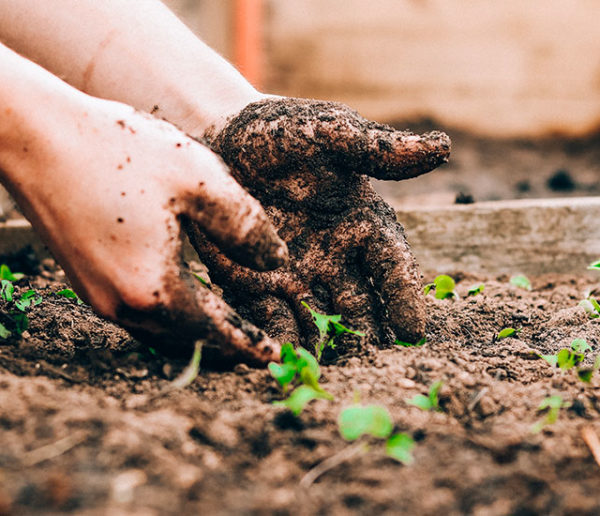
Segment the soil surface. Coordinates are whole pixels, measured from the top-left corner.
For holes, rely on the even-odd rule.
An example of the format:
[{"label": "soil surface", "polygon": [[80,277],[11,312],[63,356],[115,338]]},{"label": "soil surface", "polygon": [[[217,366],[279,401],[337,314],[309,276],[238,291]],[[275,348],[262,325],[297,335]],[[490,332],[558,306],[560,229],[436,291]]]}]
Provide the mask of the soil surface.
[{"label": "soil surface", "polygon": [[[0,344],[0,514],[433,514],[600,514],[600,470],[580,433],[585,427],[600,433],[600,374],[587,385],[572,371],[560,371],[531,352],[555,353],[576,338],[585,338],[593,349],[586,361],[591,363],[600,346],[600,319],[591,319],[577,304],[597,283],[582,276],[547,276],[532,278],[532,292],[510,285],[507,277],[476,277],[457,272],[459,300],[440,300],[427,296],[428,341],[423,347],[384,349],[371,354],[338,356],[322,367],[322,383],[336,401],[314,400],[298,418],[271,403],[283,396],[269,372],[240,365],[229,371],[202,370],[192,385],[164,396],[159,394],[183,368],[187,360],[169,359],[137,344],[125,331],[95,316],[89,307],[52,294],[65,286],[52,262],[47,260],[36,275],[17,282],[17,295],[32,287],[43,295],[43,302],[29,309],[30,326],[20,338],[15,333]],[[358,392],[362,402],[386,405],[398,429],[415,438],[414,463],[406,467],[385,456],[376,442],[365,452],[327,471],[306,490],[298,486],[307,471],[349,446],[339,435],[336,420],[340,410],[351,403]],[[549,395],[559,395],[572,405],[561,410],[557,421],[535,435],[530,427],[546,416],[536,408]],[[406,399],[424,393],[438,379],[444,382],[440,395],[441,412],[426,412],[407,404]],[[516,338],[494,340],[498,331],[508,326],[522,329]],[[484,294],[465,298],[470,285],[485,282]],[[12,330],[7,303],[1,303],[1,321]],[[22,262],[21,270],[33,273],[35,267]]]},{"label": "soil surface", "polygon": [[418,133],[434,130],[442,130],[449,135],[452,141],[452,148],[449,162],[430,173],[420,177],[399,183],[388,181],[375,181],[376,188],[393,207],[406,206],[435,206],[452,204],[456,202],[471,202],[510,199],[600,195],[600,130],[581,137],[550,136],[543,138],[496,138],[486,137],[444,126],[434,121],[393,121],[393,126],[399,129],[409,128]]}]

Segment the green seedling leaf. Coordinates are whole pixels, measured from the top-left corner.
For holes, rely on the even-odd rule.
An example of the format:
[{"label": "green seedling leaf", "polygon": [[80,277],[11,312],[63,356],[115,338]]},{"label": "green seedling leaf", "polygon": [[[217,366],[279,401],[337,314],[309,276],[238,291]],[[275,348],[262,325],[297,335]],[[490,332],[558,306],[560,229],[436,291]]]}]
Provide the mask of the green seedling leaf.
[{"label": "green seedling leaf", "polygon": [[427,284],[424,289],[424,294],[427,295],[433,287],[435,290],[435,299],[444,299],[458,297],[457,293],[455,291],[455,281],[450,276],[446,275],[440,275],[435,278],[433,283]]},{"label": "green seedling leaf", "polygon": [[14,304],[17,309],[23,312],[29,307],[39,305],[42,301],[42,296],[38,294],[35,290],[30,289],[21,295],[19,299],[14,301]]},{"label": "green seedling leaf", "polygon": [[591,351],[592,349],[585,339],[577,338],[578,339],[574,339],[571,343],[571,348],[574,352],[584,354],[588,351]]},{"label": "green seedling leaf", "polygon": [[298,416],[309,402],[315,399],[330,399],[326,394],[307,385],[301,385],[293,391],[288,399],[281,401],[277,401],[272,404],[287,407],[294,415]]},{"label": "green seedling leaf", "polygon": [[0,282],[0,297],[6,301],[9,302],[13,301],[14,285],[10,280],[2,279]]},{"label": "green seedling leaf", "polygon": [[427,341],[427,337],[423,337],[423,338],[418,341],[419,342],[413,343],[405,342],[398,339],[395,340],[394,344],[404,347],[420,347],[424,345]]},{"label": "green seedling leaf", "polygon": [[557,354],[557,363],[558,367],[564,370],[571,369],[573,367],[583,359],[582,355],[574,353],[570,350],[566,348],[562,348]]},{"label": "green seedling leaf", "polygon": [[433,406],[428,396],[420,394],[416,394],[413,398],[406,400],[408,404],[410,404],[419,408],[422,410],[427,411],[433,409]]},{"label": "green seedling leaf", "polygon": [[4,339],[8,338],[11,334],[11,333],[1,322],[0,325],[0,338]]},{"label": "green seedling leaf", "polygon": [[192,273],[195,278],[204,286],[208,288],[210,288],[209,282],[208,282],[198,274],[196,273]]},{"label": "green seedling leaf", "polygon": [[532,290],[531,282],[530,281],[526,276],[522,275],[516,275],[510,278],[510,284],[511,284],[517,287],[527,290]]},{"label": "green seedling leaf", "polygon": [[406,400],[407,403],[426,411],[431,410],[440,410],[439,403],[439,391],[444,382],[440,381],[435,381],[430,387],[429,391],[428,396],[420,394],[415,395],[413,398]]},{"label": "green seedling leaf", "polygon": [[74,291],[70,289],[64,289],[55,293],[56,296],[64,297],[70,299],[75,299],[78,305],[80,305],[84,304],[84,303]]},{"label": "green seedling leaf", "polygon": [[522,330],[518,329],[517,329],[510,327],[501,330],[498,334],[496,338],[498,340],[514,336]]},{"label": "green seedling leaf", "polygon": [[281,386],[284,390],[284,392],[286,391],[288,386],[293,380],[296,376],[297,372],[295,365],[291,364],[279,364],[272,362],[268,364],[268,368],[271,374]]},{"label": "green seedling leaf", "polygon": [[585,369],[578,369],[577,372],[578,378],[582,381],[586,383],[590,383],[593,376],[594,371],[595,370],[591,368],[587,368]]},{"label": "green seedling leaf", "polygon": [[379,438],[387,438],[391,433],[393,429],[393,424],[389,413],[385,407],[378,405],[369,405],[367,406],[352,406],[345,409],[340,413],[338,420],[339,431],[344,439],[352,441],[357,439],[363,435],[369,435]]},{"label": "green seedling leaf", "polygon": [[10,269],[5,263],[0,266],[0,280],[7,280],[13,282],[18,281],[24,277],[24,273],[12,273]]},{"label": "green seedling leaf", "polygon": [[301,304],[308,309],[312,316],[313,320],[319,331],[319,340],[315,346],[315,353],[319,362],[323,351],[327,347],[335,348],[334,339],[339,335],[346,333],[352,334],[364,337],[365,334],[348,328],[339,322],[341,319],[341,315],[328,315],[317,312],[310,307],[306,302],[302,301]]},{"label": "green seedling leaf", "polygon": [[596,308],[598,304],[596,300],[592,298],[583,299],[579,304],[591,318],[596,318],[600,317],[600,310]]},{"label": "green seedling leaf", "polygon": [[409,465],[413,463],[414,459],[412,455],[412,451],[415,445],[415,443],[412,437],[405,433],[400,433],[392,436],[386,441],[386,454],[405,465]]},{"label": "green seedling leaf", "polygon": [[483,283],[482,284],[474,285],[470,287],[467,293],[467,296],[475,296],[479,294],[483,293],[485,286]]},{"label": "green seedling leaf", "polygon": [[544,399],[538,407],[538,411],[546,410],[547,408],[548,411],[544,419],[533,425],[531,429],[532,433],[539,433],[546,425],[555,423],[558,418],[559,412],[561,408],[566,408],[570,406],[570,403],[564,402],[561,396],[554,395]]},{"label": "green seedling leaf", "polygon": [[587,268],[589,270],[599,270],[600,268],[600,260],[599,260],[590,264]]}]

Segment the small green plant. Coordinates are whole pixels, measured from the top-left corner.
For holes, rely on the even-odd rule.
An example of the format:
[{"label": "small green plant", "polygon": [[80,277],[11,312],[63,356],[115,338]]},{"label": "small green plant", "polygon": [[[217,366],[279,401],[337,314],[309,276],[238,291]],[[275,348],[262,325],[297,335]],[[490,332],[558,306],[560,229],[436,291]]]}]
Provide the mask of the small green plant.
[{"label": "small green plant", "polygon": [[292,386],[298,385],[286,400],[273,402],[277,405],[283,405],[292,411],[296,416],[300,414],[306,405],[314,399],[325,399],[332,400],[333,396],[322,388],[319,384],[320,370],[317,360],[310,352],[300,347],[295,349],[291,343],[286,343],[281,348],[281,364],[273,362],[269,363],[268,368],[271,374],[281,386],[285,394]]},{"label": "small green plant", "polygon": [[439,404],[439,391],[443,384],[442,380],[438,380],[431,385],[427,396],[420,394],[415,395],[413,398],[405,400],[409,404],[415,406],[425,411],[433,410],[437,411],[441,411]]},{"label": "small green plant", "polygon": [[64,289],[54,293],[56,296],[63,297],[70,299],[75,299],[78,305],[80,305],[84,304],[84,303],[74,291],[70,289]]},{"label": "small green plant", "polygon": [[586,383],[590,383],[593,375],[600,367],[600,355],[596,357],[596,358],[592,367],[590,368],[578,368],[577,371],[578,378],[582,381]]},{"label": "small green plant", "polygon": [[516,336],[521,330],[522,329],[517,329],[510,327],[508,327],[501,330],[496,337],[496,340],[501,340],[510,337]]},{"label": "small green plant", "polygon": [[531,433],[538,433],[547,425],[555,423],[557,421],[560,409],[569,407],[571,403],[563,401],[562,396],[554,395],[544,399],[538,407],[538,411],[547,410],[546,416],[531,427]]},{"label": "small green plant", "polygon": [[315,354],[319,362],[321,359],[323,350],[327,347],[335,348],[335,338],[344,333],[352,334],[364,337],[365,334],[348,328],[339,322],[341,319],[341,315],[328,315],[317,312],[310,307],[306,302],[302,301],[301,304],[308,309],[319,332],[319,339],[315,346]]},{"label": "small green plant", "polygon": [[18,281],[24,277],[24,273],[17,273],[16,271],[14,274],[6,264],[2,264],[0,267],[0,280],[7,280],[13,282]]},{"label": "small green plant", "polygon": [[521,288],[530,291],[532,290],[532,286],[530,281],[526,276],[522,275],[515,275],[510,278],[510,284],[511,284],[519,288]]},{"label": "small green plant", "polygon": [[210,288],[210,285],[208,281],[207,281],[197,273],[192,273],[195,278],[204,286],[208,288]]},{"label": "small green plant", "polygon": [[600,260],[599,260],[590,264],[587,268],[589,270],[600,270]]},{"label": "small green plant", "polygon": [[481,284],[477,284],[470,287],[467,293],[467,297],[474,296],[475,296],[484,292],[485,285],[482,282]]},{"label": "small green plant", "polygon": [[439,275],[433,280],[435,281],[424,286],[424,294],[428,295],[433,288],[435,291],[435,299],[442,299],[457,298],[459,297],[455,290],[456,285],[454,279],[447,275]]},{"label": "small green plant", "polygon": [[420,347],[424,345],[427,341],[427,337],[424,337],[415,343],[411,343],[403,341],[402,341],[398,339],[395,340],[394,344],[403,347]]},{"label": "small green plant", "polygon": [[574,339],[569,348],[563,348],[553,355],[538,355],[552,366],[557,366],[561,369],[568,370],[580,364],[585,358],[585,353],[593,348],[583,339]]},{"label": "small green plant", "polygon": [[11,303],[13,299],[14,287],[13,283],[9,280],[3,278],[0,282],[0,296],[3,300]]},{"label": "small green plant", "polygon": [[580,301],[579,306],[581,306],[591,318],[596,318],[600,317],[600,305],[596,299],[588,295],[584,300]]},{"label": "small green plant", "polygon": [[[14,286],[11,280],[3,278],[0,282],[0,298],[17,309],[10,311],[8,315],[14,322],[16,331],[20,335],[29,327],[29,321],[26,312],[28,308],[38,305],[42,302],[42,296],[38,294],[35,290],[29,289],[18,297],[14,296]],[[5,326],[0,331],[0,338],[7,338],[11,333]],[[7,273],[5,270],[5,275],[11,273],[9,268]]]},{"label": "small green plant", "polygon": [[364,435],[368,435],[380,439],[386,439],[385,450],[387,455],[406,465],[413,463],[412,449],[415,445],[414,440],[407,433],[399,433],[392,435],[394,426],[390,414],[385,407],[378,405],[353,405],[341,411],[338,420],[338,426],[340,433],[345,440],[352,441],[356,440]]}]

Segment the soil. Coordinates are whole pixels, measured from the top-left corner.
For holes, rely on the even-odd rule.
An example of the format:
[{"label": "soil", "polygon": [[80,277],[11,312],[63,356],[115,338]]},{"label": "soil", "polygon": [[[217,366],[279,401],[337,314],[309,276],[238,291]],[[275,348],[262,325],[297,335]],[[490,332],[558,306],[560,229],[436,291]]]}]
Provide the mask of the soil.
[{"label": "soil", "polygon": [[[283,396],[268,371],[240,365],[229,371],[202,370],[192,385],[164,396],[158,394],[185,365],[186,359],[177,360],[152,353],[118,327],[97,317],[88,307],[52,294],[66,285],[60,271],[47,259],[41,268],[20,261],[28,273],[38,272],[18,283],[17,294],[32,286],[44,296],[43,302],[29,310],[30,326],[20,338],[15,334],[0,343],[0,513],[5,514],[408,514],[600,514],[600,471],[580,433],[584,427],[600,432],[600,375],[585,385],[573,371],[561,372],[531,352],[554,353],[580,336],[591,345],[590,362],[600,347],[600,319],[591,319],[577,306],[585,291],[598,286],[592,279],[575,276],[547,276],[532,278],[532,292],[510,285],[507,277],[477,277],[457,272],[459,300],[440,300],[427,296],[428,342],[421,348],[398,348],[333,357],[322,369],[322,383],[336,401],[314,400],[298,418],[271,403]],[[305,491],[298,483],[310,469],[349,446],[338,434],[336,419],[341,408],[351,403],[358,392],[363,403],[383,404],[389,409],[398,430],[409,433],[416,441],[413,464],[406,467],[383,455],[380,443],[372,442],[370,450],[330,469]],[[545,415],[536,408],[549,395],[560,395],[572,405],[560,411],[558,421],[535,435],[530,428]],[[436,380],[443,380],[439,412],[425,412],[406,403],[407,398],[422,393]],[[515,338],[494,340],[499,330],[509,326],[523,329]],[[470,285],[485,282],[484,294],[465,298]],[[8,313],[8,307],[2,303],[0,314]],[[4,314],[1,319],[10,328],[10,320]]]}]

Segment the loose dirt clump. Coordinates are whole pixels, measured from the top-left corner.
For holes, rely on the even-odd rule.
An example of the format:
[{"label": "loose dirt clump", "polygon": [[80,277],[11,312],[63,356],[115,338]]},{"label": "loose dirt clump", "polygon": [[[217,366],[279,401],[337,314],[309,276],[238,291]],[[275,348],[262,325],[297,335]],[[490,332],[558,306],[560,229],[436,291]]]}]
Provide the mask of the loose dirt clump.
[{"label": "loose dirt clump", "polygon": [[[322,384],[336,399],[313,401],[298,418],[271,402],[284,397],[267,370],[239,365],[225,373],[203,369],[190,387],[162,396],[157,395],[185,365],[186,360],[169,359],[137,344],[125,331],[95,316],[87,306],[51,294],[66,286],[52,279],[36,278],[29,281],[44,297],[42,303],[29,309],[30,327],[24,334],[0,341],[0,512],[6,514],[319,514],[598,514],[599,508],[600,470],[581,436],[582,427],[600,432],[600,376],[594,375],[590,384],[581,382],[573,370],[565,372],[536,357],[538,353],[551,354],[583,337],[594,350],[587,354],[590,366],[600,346],[600,319],[591,319],[578,305],[585,290],[597,286],[592,280],[574,276],[547,276],[532,278],[532,292],[510,285],[507,277],[487,277],[456,273],[458,300],[426,298],[428,343],[421,347],[391,349],[343,355],[322,368]],[[336,419],[341,409],[351,403],[358,392],[362,402],[387,406],[398,430],[410,434],[416,442],[413,465],[404,466],[383,455],[377,445],[326,472],[306,491],[298,486],[306,472],[349,445],[338,434]],[[571,407],[560,410],[558,420],[535,435],[531,426],[545,417],[537,409],[543,398],[559,394]],[[439,396],[441,412],[425,412],[407,403],[406,399],[424,393],[437,379],[444,382]],[[506,326],[521,329],[516,338],[496,339],[497,332]],[[475,282],[485,282],[484,294],[465,298],[468,288]],[[17,294],[27,289],[27,278],[18,283]]]}]

